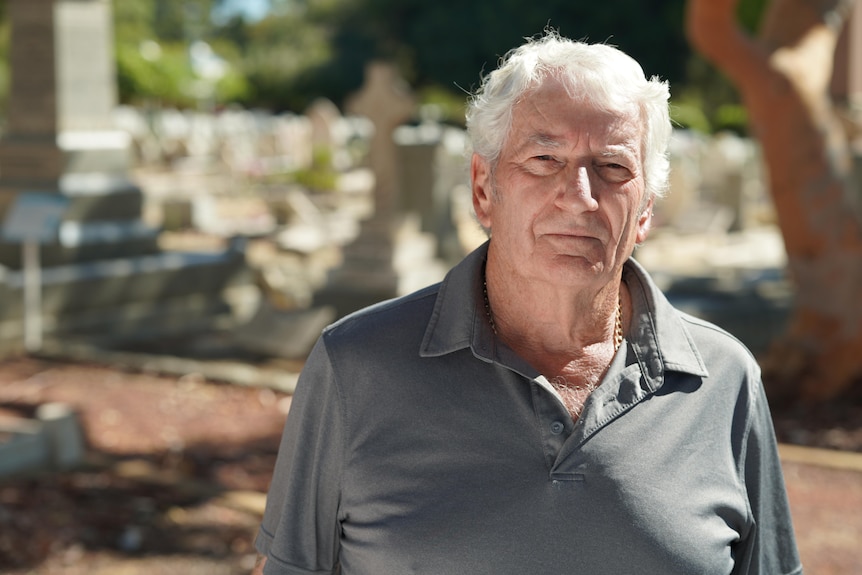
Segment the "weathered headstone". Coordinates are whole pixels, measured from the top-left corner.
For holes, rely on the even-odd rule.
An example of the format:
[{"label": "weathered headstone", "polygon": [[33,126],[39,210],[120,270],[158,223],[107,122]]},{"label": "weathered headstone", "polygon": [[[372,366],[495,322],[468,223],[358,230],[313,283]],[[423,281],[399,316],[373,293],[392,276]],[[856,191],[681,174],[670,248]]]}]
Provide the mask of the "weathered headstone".
[{"label": "weathered headstone", "polygon": [[434,256],[434,246],[412,241],[416,239],[416,235],[405,235],[403,213],[400,209],[398,157],[393,131],[412,117],[415,109],[414,100],[392,65],[374,61],[367,67],[365,82],[361,90],[347,102],[347,111],[351,114],[366,117],[375,127],[370,141],[368,157],[374,176],[374,214],[362,222],[358,237],[343,248],[343,264],[331,271],[326,285],[315,294],[314,304],[333,306],[339,316],[407,291],[404,268],[429,269],[428,260]]},{"label": "weathered headstone", "polygon": [[464,151],[465,135],[462,130],[447,128],[433,121],[425,121],[416,126],[400,126],[395,133],[395,140],[398,146],[399,185],[401,192],[400,209],[419,219],[421,232],[432,236],[436,242],[435,255],[450,263],[456,262],[464,255],[459,243],[453,215],[453,192],[458,184],[466,184],[468,176],[465,164]]},{"label": "weathered headstone", "polygon": [[336,145],[335,126],[341,115],[336,105],[328,99],[322,98],[318,98],[312,102],[305,112],[305,116],[310,123],[311,131],[311,143],[313,148],[317,149],[321,148],[330,149]]},{"label": "weathered headstone", "polygon": [[[131,138],[126,133],[113,128],[113,109],[116,104],[110,5],[106,0],[10,0],[7,4],[7,15],[11,23],[11,85],[7,115],[8,127],[0,143],[0,212],[5,212],[19,194],[32,190],[63,194],[72,201],[64,217],[64,225],[82,231],[69,237],[65,244],[59,241],[43,244],[42,262],[46,265],[157,251],[156,231],[140,225],[120,226],[118,236],[117,222],[135,223],[141,217],[143,200],[141,191],[127,176]],[[14,268],[20,265],[18,249],[8,244],[0,244],[0,263]]]},{"label": "weathered headstone", "polygon": [[372,218],[386,225],[393,223],[397,206],[398,180],[396,144],[393,139],[393,131],[412,117],[415,110],[415,101],[393,66],[380,62],[372,62],[366,69],[365,85],[347,104],[348,113],[367,117],[374,124],[374,133],[370,143],[369,160],[375,178],[374,197],[375,214]]},{"label": "weathered headstone", "polygon": [[[9,226],[5,218],[20,199],[34,193],[62,196],[68,202],[54,235],[40,240],[42,329],[51,336],[89,335],[110,340],[196,331],[212,325],[230,311],[223,291],[245,271],[245,257],[241,250],[229,249],[219,254],[163,253],[158,244],[158,231],[143,220],[143,192],[129,179],[130,136],[114,126],[116,98],[111,7],[110,0],[9,0],[5,6],[10,27],[11,82],[6,130],[0,142],[0,219],[0,227]],[[21,268],[21,244],[15,237],[0,242],[0,348],[18,348],[23,330],[22,290],[26,282]]]},{"label": "weathered headstone", "polygon": [[64,470],[76,467],[84,461],[86,453],[85,439],[77,414],[71,406],[61,403],[49,403],[38,406],[35,419],[23,418],[0,418],[0,478],[18,474],[36,472],[47,469]]}]

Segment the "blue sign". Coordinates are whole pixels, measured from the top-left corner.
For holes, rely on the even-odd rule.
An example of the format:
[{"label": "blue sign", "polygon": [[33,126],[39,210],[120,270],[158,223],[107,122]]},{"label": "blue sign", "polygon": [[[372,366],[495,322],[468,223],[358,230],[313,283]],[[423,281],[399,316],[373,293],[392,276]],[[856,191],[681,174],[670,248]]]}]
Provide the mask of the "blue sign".
[{"label": "blue sign", "polygon": [[6,214],[2,227],[2,236],[4,240],[11,242],[25,242],[29,241],[48,242],[57,241],[61,220],[69,204],[69,198],[59,193],[39,192],[20,192]]}]

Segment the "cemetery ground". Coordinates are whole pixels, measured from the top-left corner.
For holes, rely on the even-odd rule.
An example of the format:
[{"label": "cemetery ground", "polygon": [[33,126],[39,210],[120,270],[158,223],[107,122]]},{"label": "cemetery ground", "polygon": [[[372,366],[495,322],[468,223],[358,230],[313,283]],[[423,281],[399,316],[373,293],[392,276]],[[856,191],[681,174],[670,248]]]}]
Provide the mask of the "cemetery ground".
[{"label": "cemetery ground", "polygon": [[[46,471],[0,480],[0,572],[12,575],[108,575],[238,574],[250,571],[255,556],[253,544],[291,395],[271,389],[205,379],[200,373],[172,374],[160,372],[157,363],[144,370],[101,363],[77,362],[34,356],[18,356],[0,363],[0,406],[6,414],[30,415],[45,402],[64,402],[76,409],[86,436],[87,457],[77,469],[58,472]],[[847,403],[822,408],[813,414],[790,410],[774,413],[782,441],[805,441],[807,448],[783,444],[784,466],[800,549],[809,575],[862,574],[862,556],[858,549],[862,526],[862,436],[857,429],[862,406]],[[282,363],[284,371],[299,371],[302,362]],[[833,449],[839,437],[842,450]]]}]

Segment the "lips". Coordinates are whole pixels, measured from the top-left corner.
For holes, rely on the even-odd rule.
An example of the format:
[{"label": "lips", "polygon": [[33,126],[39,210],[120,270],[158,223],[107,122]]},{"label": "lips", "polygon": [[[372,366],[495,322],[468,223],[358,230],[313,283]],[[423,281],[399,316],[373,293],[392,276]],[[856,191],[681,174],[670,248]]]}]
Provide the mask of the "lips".
[{"label": "lips", "polygon": [[540,237],[549,248],[558,255],[567,255],[572,256],[585,257],[591,261],[597,258],[601,258],[603,253],[604,247],[603,243],[596,237],[587,235],[566,233],[567,234],[547,234]]},{"label": "lips", "polygon": [[562,233],[558,232],[556,233],[550,233],[542,234],[538,237],[546,237],[552,241],[563,242],[599,241],[599,238],[594,234],[578,232],[570,232]]}]

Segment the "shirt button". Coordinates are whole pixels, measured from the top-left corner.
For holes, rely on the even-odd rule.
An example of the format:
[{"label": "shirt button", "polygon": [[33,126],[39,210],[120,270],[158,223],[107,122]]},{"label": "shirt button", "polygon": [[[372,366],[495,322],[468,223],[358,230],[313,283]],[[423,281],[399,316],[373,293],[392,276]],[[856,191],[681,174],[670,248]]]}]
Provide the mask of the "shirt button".
[{"label": "shirt button", "polygon": [[557,435],[561,434],[565,430],[565,426],[562,422],[558,421],[553,421],[550,426],[550,430],[552,434]]}]

